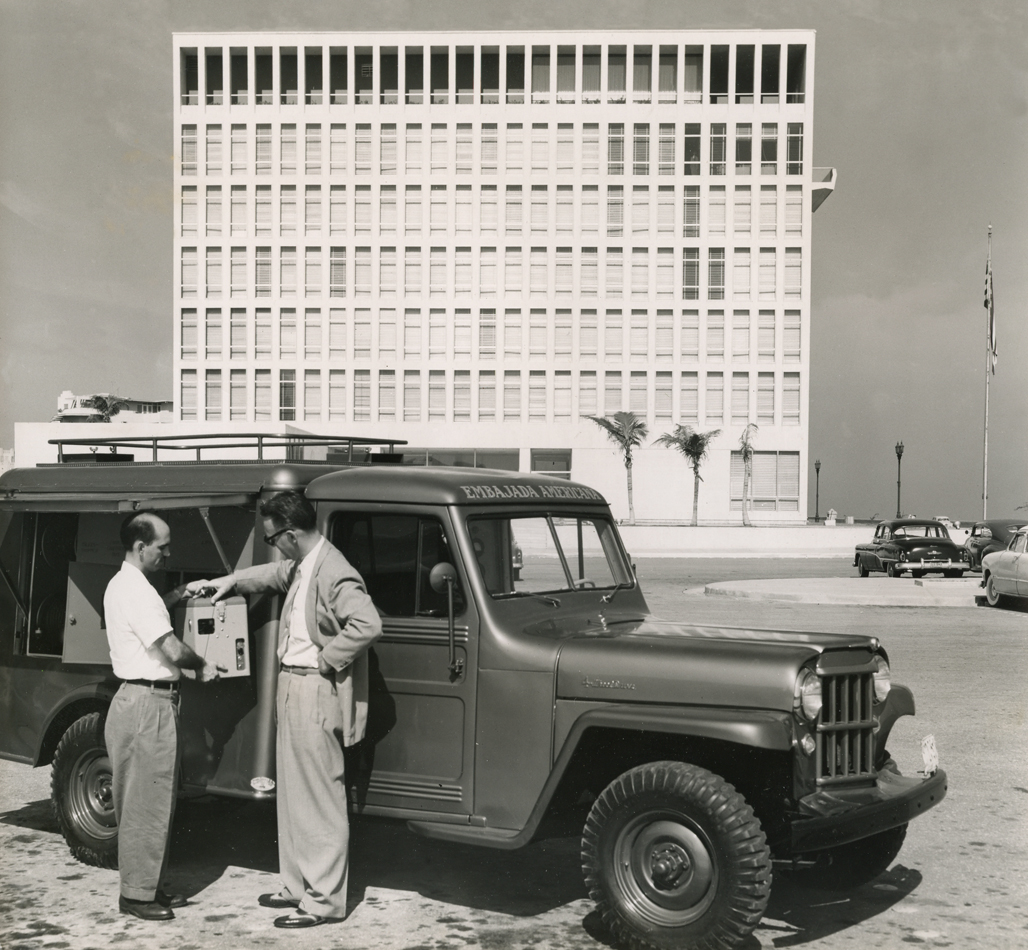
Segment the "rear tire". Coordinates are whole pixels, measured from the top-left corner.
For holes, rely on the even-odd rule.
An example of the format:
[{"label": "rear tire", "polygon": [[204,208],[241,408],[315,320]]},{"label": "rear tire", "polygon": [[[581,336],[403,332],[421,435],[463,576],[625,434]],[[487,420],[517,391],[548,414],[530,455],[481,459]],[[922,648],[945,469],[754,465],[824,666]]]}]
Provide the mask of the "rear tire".
[{"label": "rear tire", "polygon": [[736,947],[750,935],[760,921],[768,901],[771,882],[770,852],[761,826],[745,799],[721,778],[701,768],[675,761],[661,761],[634,768],[613,781],[593,804],[583,832],[582,859],[586,885],[616,943],[635,950],[671,950],[685,947],[701,950]]},{"label": "rear tire", "polygon": [[869,575],[869,571],[862,560],[857,565],[858,575],[862,578],[867,578]]},{"label": "rear tire", "polygon": [[861,886],[873,880],[888,869],[901,850],[907,830],[907,823],[863,839],[820,852],[815,854],[816,862],[813,866],[794,871],[787,872],[789,877],[802,885],[831,890],[843,890]]},{"label": "rear tire", "polygon": [[73,855],[83,863],[103,868],[118,868],[118,830],[114,812],[112,772],[104,737],[104,716],[95,712],[77,719],[63,735],[57,747],[52,764],[51,787],[51,800],[54,816]]}]

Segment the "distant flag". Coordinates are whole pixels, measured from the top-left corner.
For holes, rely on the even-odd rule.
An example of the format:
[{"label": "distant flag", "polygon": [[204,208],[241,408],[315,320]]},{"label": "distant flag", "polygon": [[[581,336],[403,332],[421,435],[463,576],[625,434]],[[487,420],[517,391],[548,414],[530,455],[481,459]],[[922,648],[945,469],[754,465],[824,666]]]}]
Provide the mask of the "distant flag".
[{"label": "distant flag", "polygon": [[991,357],[992,373],[995,374],[996,364],[998,359],[994,305],[993,278],[991,264],[991,252],[987,262],[984,293],[984,306],[988,312],[988,328]]}]

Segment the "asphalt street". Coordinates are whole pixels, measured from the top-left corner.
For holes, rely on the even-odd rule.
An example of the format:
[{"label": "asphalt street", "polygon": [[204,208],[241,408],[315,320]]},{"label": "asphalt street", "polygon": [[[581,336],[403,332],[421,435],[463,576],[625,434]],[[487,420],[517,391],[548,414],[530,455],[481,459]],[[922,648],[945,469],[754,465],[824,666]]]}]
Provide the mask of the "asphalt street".
[{"label": "asphalt street", "polygon": [[[917,699],[917,718],[900,719],[889,745],[904,773],[921,768],[920,738],[933,733],[950,780],[949,795],[940,806],[911,824],[904,848],[890,869],[871,884],[848,892],[821,891],[776,875],[768,914],[744,949],[800,947],[822,950],[845,948],[968,947],[1019,948],[1028,946],[1028,693],[1028,612],[983,608],[850,607],[770,602],[703,595],[705,584],[746,578],[853,576],[848,559],[758,561],[698,559],[640,559],[636,564],[652,610],[659,616],[705,623],[875,634],[889,651],[894,680],[911,686]],[[365,950],[449,950],[453,948],[598,948],[613,945],[584,891],[577,838],[547,840],[513,853],[457,846],[416,838],[401,823],[364,819],[353,822],[351,916],[342,924],[289,934],[271,927],[275,912],[256,907],[257,894],[277,889],[274,808],[267,805],[208,799],[181,802],[175,823],[170,879],[191,901],[170,923],[150,924],[117,914],[117,872],[86,867],[72,859],[49,813],[49,771],[0,761],[0,946],[5,950],[128,948],[349,948]]]}]

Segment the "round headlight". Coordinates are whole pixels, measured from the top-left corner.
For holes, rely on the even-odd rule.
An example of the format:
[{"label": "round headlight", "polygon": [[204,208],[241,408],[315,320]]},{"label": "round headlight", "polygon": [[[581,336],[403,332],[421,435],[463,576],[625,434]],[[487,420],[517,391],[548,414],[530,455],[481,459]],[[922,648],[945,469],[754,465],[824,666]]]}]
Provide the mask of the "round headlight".
[{"label": "round headlight", "polygon": [[887,661],[881,656],[875,656],[876,670],[873,675],[875,694],[877,701],[881,702],[885,700],[891,688],[891,672]]},{"label": "round headlight", "polygon": [[796,705],[807,720],[811,721],[815,720],[822,707],[822,690],[820,677],[812,669],[805,669],[800,674],[797,680],[795,695]]}]

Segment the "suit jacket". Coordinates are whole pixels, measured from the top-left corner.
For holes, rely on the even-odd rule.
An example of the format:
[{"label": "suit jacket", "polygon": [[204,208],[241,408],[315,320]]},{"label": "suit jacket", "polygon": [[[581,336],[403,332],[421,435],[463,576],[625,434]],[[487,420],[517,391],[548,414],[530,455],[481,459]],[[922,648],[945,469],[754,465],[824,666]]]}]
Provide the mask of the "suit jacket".
[{"label": "suit jacket", "polygon": [[[364,738],[368,709],[368,647],[382,633],[381,620],[359,574],[327,539],[316,559],[308,588],[305,609],[309,637],[318,648],[322,658],[337,671],[336,685],[344,722],[343,745],[350,746]],[[284,642],[297,586],[298,560],[282,560],[234,572],[236,590],[243,594],[270,591],[286,594],[279,630],[279,646]]]}]

